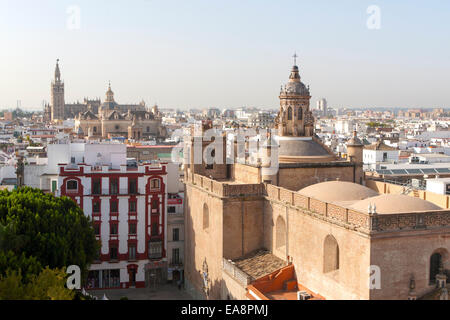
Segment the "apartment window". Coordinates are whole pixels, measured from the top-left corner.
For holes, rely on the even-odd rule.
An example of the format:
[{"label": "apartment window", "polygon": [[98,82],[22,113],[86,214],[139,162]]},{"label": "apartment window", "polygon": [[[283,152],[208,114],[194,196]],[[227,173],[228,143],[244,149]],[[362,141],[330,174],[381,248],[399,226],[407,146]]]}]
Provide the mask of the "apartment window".
[{"label": "apartment window", "polygon": [[136,235],[136,232],[137,228],[136,223],[130,223],[129,226],[129,234],[132,235]]},{"label": "apartment window", "polygon": [[129,211],[132,212],[136,212],[137,205],[136,201],[130,201],[129,204]]},{"label": "apartment window", "polygon": [[159,190],[160,188],[160,180],[158,179],[153,179],[151,180],[151,184],[150,186],[151,190]]},{"label": "apartment window", "polygon": [[114,178],[110,179],[110,194],[114,195],[118,194],[119,188],[119,180],[117,178]]},{"label": "apartment window", "polygon": [[94,259],[94,261],[100,261],[101,259],[101,248],[99,247],[96,251],[96,255]]},{"label": "apartment window", "polygon": [[179,228],[174,228],[173,231],[173,241],[179,241]]},{"label": "apartment window", "polygon": [[98,195],[101,194],[101,179],[99,178],[94,178],[92,184],[92,194]]},{"label": "apartment window", "polygon": [[118,233],[118,225],[117,223],[114,223],[110,224],[110,234],[113,235],[117,235]]},{"label": "apartment window", "polygon": [[168,213],[176,213],[176,207],[174,206],[169,206],[168,209]]},{"label": "apartment window", "polygon": [[162,241],[158,241],[149,241],[149,257],[150,259],[161,258],[162,256]]},{"label": "apartment window", "polygon": [[93,214],[99,214],[101,212],[100,201],[93,201],[92,208],[93,208],[92,210]]},{"label": "apartment window", "polygon": [[130,179],[129,182],[129,194],[136,194],[137,192],[137,180],[135,179]]},{"label": "apartment window", "polygon": [[118,249],[117,244],[111,244],[110,247],[110,260],[118,260]]},{"label": "apartment window", "polygon": [[180,262],[179,248],[173,248],[172,251],[172,264],[176,265],[181,263]]},{"label": "apartment window", "polygon": [[157,236],[159,233],[158,228],[159,230],[158,225],[157,223],[153,223],[151,227],[151,232],[152,236]]},{"label": "apartment window", "polygon": [[111,201],[110,204],[110,212],[113,213],[117,213],[118,211],[118,201]]},{"label": "apartment window", "polygon": [[155,199],[153,201],[152,199],[151,207],[152,211],[151,209],[152,214],[159,214],[159,201]]},{"label": "apartment window", "polygon": [[136,244],[129,244],[128,252],[129,254],[129,260],[136,260]]},{"label": "apartment window", "polygon": [[98,223],[94,224],[94,234],[97,236],[101,235],[100,234],[100,225],[101,224]]},{"label": "apartment window", "polygon": [[69,180],[67,183],[67,190],[70,191],[77,191],[78,189],[78,182],[75,180]]}]

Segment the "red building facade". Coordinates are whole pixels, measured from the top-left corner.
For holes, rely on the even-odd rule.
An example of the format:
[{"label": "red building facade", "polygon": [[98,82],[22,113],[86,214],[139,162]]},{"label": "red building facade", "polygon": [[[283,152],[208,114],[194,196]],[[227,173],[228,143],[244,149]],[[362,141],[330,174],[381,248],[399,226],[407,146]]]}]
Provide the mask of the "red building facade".
[{"label": "red building facade", "polygon": [[164,281],[167,276],[167,243],[166,239],[167,229],[167,163],[163,163],[128,166],[122,164],[119,169],[113,169],[108,165],[92,166],[83,164],[59,164],[58,190],[60,195],[72,198],[83,210],[86,215],[91,217],[93,222],[97,240],[101,242],[101,248],[96,261],[91,265],[86,288],[122,288],[151,286]]}]

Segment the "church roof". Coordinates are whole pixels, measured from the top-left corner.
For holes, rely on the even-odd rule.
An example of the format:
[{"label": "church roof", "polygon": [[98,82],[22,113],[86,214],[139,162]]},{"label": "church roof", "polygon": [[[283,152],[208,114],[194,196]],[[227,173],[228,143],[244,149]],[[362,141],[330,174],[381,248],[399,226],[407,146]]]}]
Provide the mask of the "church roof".
[{"label": "church roof", "polygon": [[312,139],[283,139],[279,137],[274,138],[278,141],[279,145],[278,152],[279,156],[301,157],[326,156],[330,154],[324,147]]},{"label": "church roof", "polygon": [[132,120],[133,119],[139,120],[143,119],[142,120],[148,119],[146,117],[147,115],[149,120],[150,119],[154,119],[154,114],[151,112],[145,111],[145,110],[143,111],[130,111]]},{"label": "church roof", "polygon": [[311,185],[300,190],[299,189],[299,193],[305,196],[314,198],[325,202],[348,201],[361,200],[378,195],[378,193],[371,189],[365,186],[358,184],[349,182],[341,181],[328,181]]},{"label": "church roof", "polygon": [[81,114],[80,115],[80,119],[83,120],[98,120],[98,118],[91,110],[87,110],[87,111]]},{"label": "church roof", "polygon": [[359,138],[357,136],[357,132],[355,131],[354,130],[352,138],[347,142],[347,146],[363,146],[363,144]]},{"label": "church roof", "polygon": [[254,280],[263,276],[271,273],[285,266],[286,264],[284,261],[274,255],[269,251],[261,249],[250,252],[244,256],[237,259],[233,260],[234,265],[247,274]]},{"label": "church roof", "polygon": [[418,198],[405,195],[395,194],[384,194],[375,197],[371,197],[357,202],[351,205],[350,208],[362,212],[367,212],[369,205],[375,205],[376,209],[376,213],[382,214],[410,213],[414,212],[431,211],[442,210],[442,208],[428,201]]},{"label": "church roof", "polygon": [[383,143],[382,141],[378,141],[378,142],[372,144],[364,147],[366,148],[364,149],[371,150],[388,151],[393,151],[397,150],[396,148],[389,146]]},{"label": "church roof", "polygon": [[310,92],[308,88],[301,82],[301,78],[300,78],[298,66],[294,65],[292,68],[288,83],[281,89],[281,95],[291,95],[310,96]]},{"label": "church roof", "polygon": [[116,110],[115,110],[111,112],[108,117],[108,120],[123,120],[126,118]]},{"label": "church roof", "polygon": [[114,101],[106,101],[102,103],[101,106],[103,110],[111,110],[115,108],[118,104]]}]

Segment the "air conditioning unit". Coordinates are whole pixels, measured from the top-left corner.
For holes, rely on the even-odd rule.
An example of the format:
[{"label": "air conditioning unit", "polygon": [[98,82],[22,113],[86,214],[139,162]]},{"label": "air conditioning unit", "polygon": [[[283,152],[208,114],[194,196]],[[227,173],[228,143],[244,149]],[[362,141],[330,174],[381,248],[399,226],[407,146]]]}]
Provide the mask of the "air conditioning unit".
[{"label": "air conditioning unit", "polygon": [[304,291],[298,291],[297,294],[297,300],[308,300],[312,297],[311,296],[308,292]]}]

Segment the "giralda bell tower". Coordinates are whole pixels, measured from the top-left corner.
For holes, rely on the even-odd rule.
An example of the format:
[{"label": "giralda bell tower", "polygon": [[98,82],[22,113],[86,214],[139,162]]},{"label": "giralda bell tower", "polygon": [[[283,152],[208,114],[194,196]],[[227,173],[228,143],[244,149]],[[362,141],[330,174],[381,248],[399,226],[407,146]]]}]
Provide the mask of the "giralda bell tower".
[{"label": "giralda bell tower", "polygon": [[61,79],[61,75],[59,67],[59,58],[57,61],[55,71],[55,75],[54,79],[51,84],[51,120],[53,121],[60,120],[64,120],[64,109],[65,105],[64,94],[64,83]]}]

